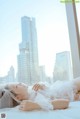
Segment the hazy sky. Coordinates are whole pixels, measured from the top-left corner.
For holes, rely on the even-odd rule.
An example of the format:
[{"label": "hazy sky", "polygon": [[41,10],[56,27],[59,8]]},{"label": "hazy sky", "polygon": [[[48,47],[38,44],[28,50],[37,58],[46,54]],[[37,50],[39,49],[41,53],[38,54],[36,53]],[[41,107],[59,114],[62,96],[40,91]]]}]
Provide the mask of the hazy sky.
[{"label": "hazy sky", "polygon": [[[60,4],[60,0],[0,0],[0,76],[2,76],[6,75],[9,70],[10,66],[13,65],[17,73],[17,56],[19,53],[19,43],[20,43],[22,39],[21,28],[21,18],[22,16],[35,17],[36,21],[36,25],[38,40],[39,61],[39,64],[42,65],[46,65],[46,72],[50,74],[52,70],[53,66],[55,59],[55,54],[58,52],[69,50],[69,40],[67,24],[65,8],[65,5],[61,3]],[[78,7],[80,6],[80,3],[77,4],[79,4]]]}]

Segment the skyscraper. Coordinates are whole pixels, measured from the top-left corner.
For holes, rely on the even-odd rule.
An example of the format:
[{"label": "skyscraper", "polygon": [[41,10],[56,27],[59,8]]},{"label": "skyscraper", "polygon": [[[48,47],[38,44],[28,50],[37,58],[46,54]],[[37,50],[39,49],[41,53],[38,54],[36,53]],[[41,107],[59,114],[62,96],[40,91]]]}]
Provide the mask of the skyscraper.
[{"label": "skyscraper", "polygon": [[21,82],[29,84],[32,84],[38,81],[39,81],[39,74],[38,59],[38,55],[37,40],[37,36],[35,24],[35,18],[30,18],[26,16],[25,16],[21,18],[21,22],[22,34],[22,41],[19,45],[19,49],[20,53],[18,56],[18,80]]},{"label": "skyscraper", "polygon": [[72,69],[70,56],[70,52],[69,51],[65,51],[63,52],[57,53],[56,56],[55,67],[54,65],[53,79],[55,81],[60,80],[64,81],[73,79],[72,78]]}]

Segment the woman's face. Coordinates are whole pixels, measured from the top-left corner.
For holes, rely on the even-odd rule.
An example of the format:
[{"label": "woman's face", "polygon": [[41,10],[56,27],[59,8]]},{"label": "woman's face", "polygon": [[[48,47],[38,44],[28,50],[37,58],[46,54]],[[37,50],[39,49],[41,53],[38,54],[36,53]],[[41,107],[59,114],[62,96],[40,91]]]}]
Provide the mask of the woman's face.
[{"label": "woman's face", "polygon": [[8,87],[9,90],[17,95],[17,94],[21,95],[19,94],[24,95],[28,93],[27,88],[28,90],[28,86],[22,83],[18,83],[20,84],[9,84]]}]

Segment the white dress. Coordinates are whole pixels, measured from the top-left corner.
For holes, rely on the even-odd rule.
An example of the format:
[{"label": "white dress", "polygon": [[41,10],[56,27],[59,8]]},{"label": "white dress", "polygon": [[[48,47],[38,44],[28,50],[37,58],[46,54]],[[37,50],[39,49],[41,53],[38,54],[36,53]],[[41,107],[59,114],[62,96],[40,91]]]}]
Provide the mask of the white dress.
[{"label": "white dress", "polygon": [[47,111],[52,110],[53,110],[53,104],[52,106],[51,101],[50,97],[46,97],[45,93],[46,95],[46,91],[45,90],[41,90],[37,91],[32,90],[32,88],[29,88],[28,93],[29,91],[29,100],[30,100],[38,104],[39,104],[42,109]]},{"label": "white dress", "polygon": [[39,104],[42,108],[42,109],[47,110],[53,110],[54,107],[53,106],[51,103],[52,100],[57,99],[69,99],[71,101],[75,100],[74,99],[74,95],[75,95],[74,91],[76,91],[76,88],[72,82],[70,81],[62,82],[64,81],[56,81],[55,83],[50,86],[48,84],[48,87],[43,90],[40,90],[36,91],[32,90],[32,87],[30,87],[28,91],[29,93],[29,100],[31,100]]},{"label": "white dress", "polygon": [[72,81],[64,81],[66,82],[62,81],[56,81],[52,86],[51,84],[50,90],[50,94],[53,99],[61,99],[59,98],[65,99],[69,99],[70,101],[74,101],[74,97],[76,90],[76,88]]}]

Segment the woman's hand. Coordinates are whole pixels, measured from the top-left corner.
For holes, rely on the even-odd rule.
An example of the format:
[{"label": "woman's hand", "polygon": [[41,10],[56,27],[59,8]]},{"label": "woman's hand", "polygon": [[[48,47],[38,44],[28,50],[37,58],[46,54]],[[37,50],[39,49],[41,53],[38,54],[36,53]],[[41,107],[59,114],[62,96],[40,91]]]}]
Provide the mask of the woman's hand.
[{"label": "woman's hand", "polygon": [[43,90],[47,87],[43,84],[37,84],[33,85],[32,89],[36,91],[41,90]]},{"label": "woman's hand", "polygon": [[16,99],[20,101],[25,100],[24,96],[20,94],[18,94],[17,96],[16,94]]},{"label": "woman's hand", "polygon": [[38,104],[28,100],[23,100],[20,105],[20,108],[19,109],[23,111],[30,111],[38,109],[42,109],[41,108]]}]

